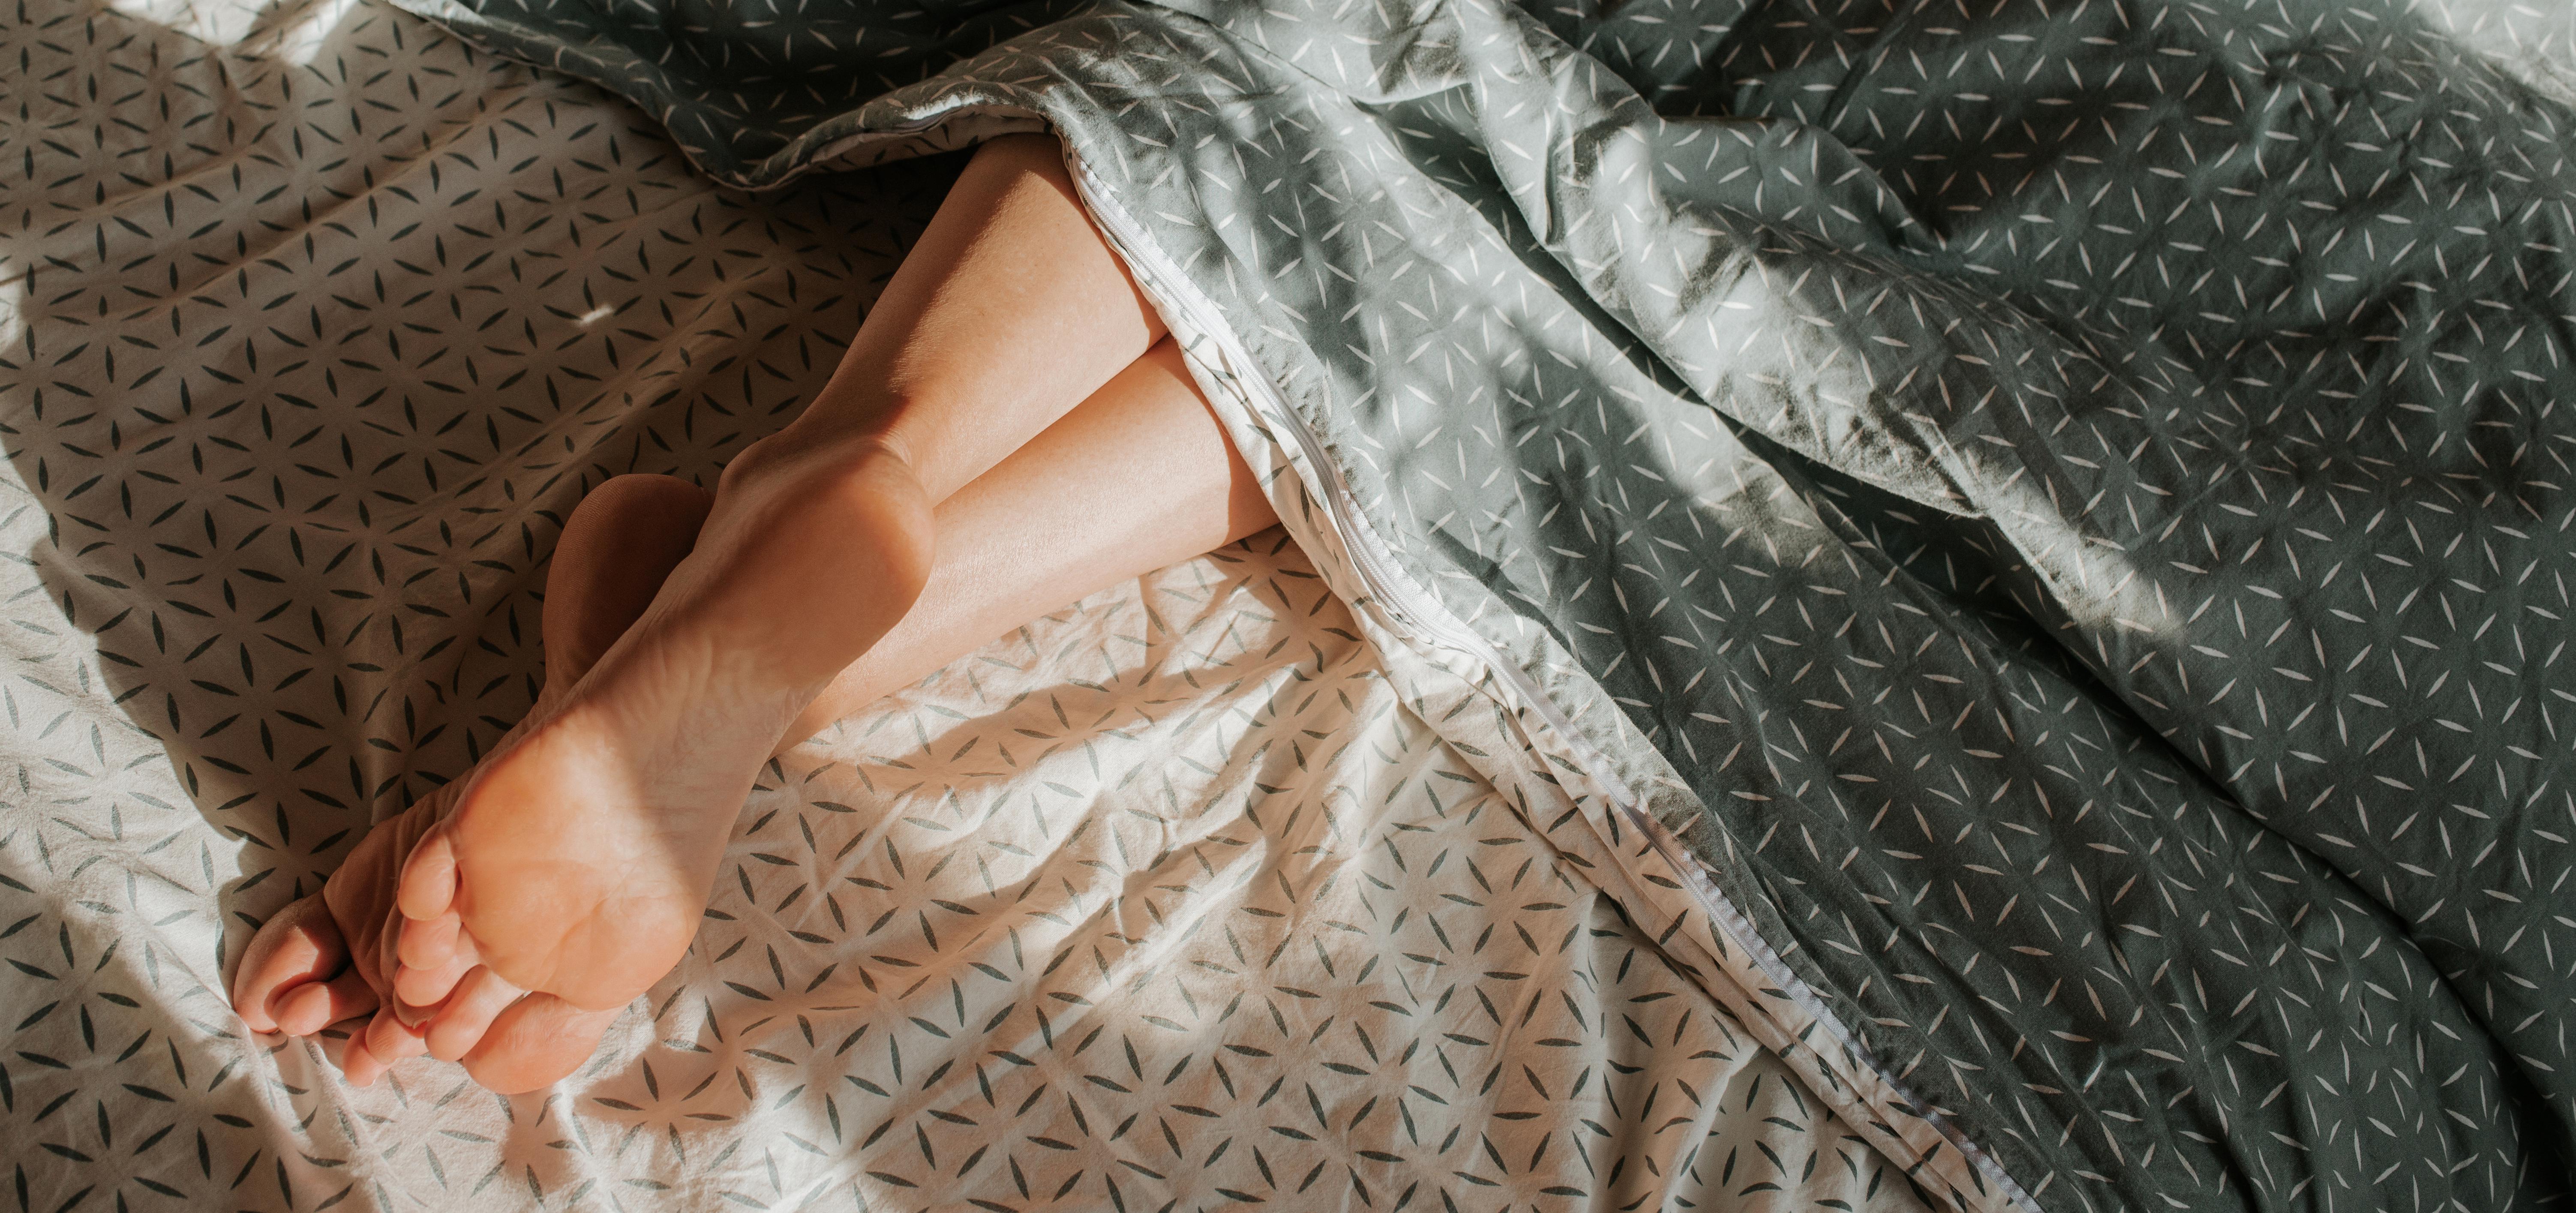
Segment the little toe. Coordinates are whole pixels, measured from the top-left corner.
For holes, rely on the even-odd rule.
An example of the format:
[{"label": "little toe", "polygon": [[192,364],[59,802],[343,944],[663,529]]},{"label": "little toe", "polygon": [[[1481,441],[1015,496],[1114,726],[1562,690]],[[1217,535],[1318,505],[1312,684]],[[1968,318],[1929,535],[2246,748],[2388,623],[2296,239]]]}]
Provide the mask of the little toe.
[{"label": "little toe", "polygon": [[427,1050],[423,1034],[387,1011],[381,1010],[368,1021],[362,1034],[368,1052],[389,1067],[396,1062],[420,1055]]},{"label": "little toe", "polygon": [[339,1060],[346,1081],[353,1087],[369,1087],[388,1067],[388,1063],[375,1057],[366,1045],[368,1031],[363,1026],[351,1032],[343,1045]]},{"label": "little toe", "polygon": [[608,1029],[624,1011],[623,1007],[602,1011],[586,1011],[550,994],[532,993],[510,1004],[497,1015],[479,1043],[463,1059],[464,1066],[477,1083],[499,1094],[517,1094],[550,1086],[570,1075],[592,1056]]},{"label": "little toe", "polygon": [[292,1036],[308,1036],[338,1022],[354,1018],[377,1009],[380,1003],[378,995],[354,970],[326,982],[308,982],[279,993],[272,1005],[276,1030]]},{"label": "little toe", "polygon": [[477,967],[462,979],[428,1025],[427,1043],[429,1054],[442,1060],[455,1061],[467,1055],[484,1037],[493,1020],[526,992],[497,977],[489,968]]},{"label": "little toe", "polygon": [[453,906],[458,886],[457,862],[443,823],[422,837],[404,863],[397,892],[397,904],[403,916],[416,920],[434,919],[449,912]]},{"label": "little toe", "polygon": [[238,1015],[255,1032],[268,1033],[280,1030],[276,1015],[281,997],[305,985],[328,980],[348,964],[348,949],[320,894],[315,894],[291,903],[264,923],[249,943],[235,975],[234,1006]]}]

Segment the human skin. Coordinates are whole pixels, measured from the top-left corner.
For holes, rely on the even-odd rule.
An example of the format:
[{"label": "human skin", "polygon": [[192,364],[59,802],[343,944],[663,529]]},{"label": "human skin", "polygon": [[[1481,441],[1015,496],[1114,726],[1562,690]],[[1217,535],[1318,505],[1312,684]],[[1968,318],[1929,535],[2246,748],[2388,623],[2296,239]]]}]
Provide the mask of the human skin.
[{"label": "human skin", "polygon": [[544,1086],[585,1059],[617,1010],[667,972],[689,944],[749,780],[769,756],[1014,626],[1106,586],[1224,544],[1276,521],[1151,310],[1076,204],[1053,140],[1031,136],[986,144],[881,298],[828,387],[796,422],[735,460],[713,496],[666,478],[618,477],[593,495],[568,526],[549,585],[549,683],[532,713],[468,776],[370,834],[319,898],[288,908],[255,938],[236,983],[236,1005],[253,1028],[303,1034],[373,1011],[342,1057],[353,1082],[422,1050],[459,1060],[495,1090]]}]

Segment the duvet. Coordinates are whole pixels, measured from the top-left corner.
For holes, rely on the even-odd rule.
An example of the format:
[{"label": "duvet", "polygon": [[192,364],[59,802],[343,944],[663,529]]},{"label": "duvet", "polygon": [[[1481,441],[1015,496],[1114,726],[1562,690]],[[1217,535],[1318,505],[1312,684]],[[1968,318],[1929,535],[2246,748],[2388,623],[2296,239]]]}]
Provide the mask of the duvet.
[{"label": "duvet", "polygon": [[1439,674],[1417,711],[1471,754],[1506,747],[1530,812],[1580,815],[1619,859],[1592,876],[1640,909],[1693,905],[1717,928],[1666,942],[1875,1147],[1957,1208],[2534,1210],[2567,1200],[2576,1163],[2576,672],[2569,464],[2576,436],[2576,119],[2561,60],[2481,50],[2517,22],[2526,47],[2568,42],[2557,5],[2436,8],[2390,0],[1353,0],[902,6],[863,0],[406,0],[494,47],[601,82],[653,112],[706,172],[754,188],[1042,126],[1061,134],[1087,205],[1191,351],[1193,369],[1319,569],[1400,662]]}]

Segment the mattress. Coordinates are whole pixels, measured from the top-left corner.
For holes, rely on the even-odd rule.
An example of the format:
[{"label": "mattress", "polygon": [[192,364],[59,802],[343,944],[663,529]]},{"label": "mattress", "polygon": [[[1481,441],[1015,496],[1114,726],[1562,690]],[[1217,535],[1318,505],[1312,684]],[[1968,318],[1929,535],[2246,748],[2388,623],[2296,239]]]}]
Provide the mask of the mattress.
[{"label": "mattress", "polygon": [[771,763],[743,813],[701,934],[681,968],[625,1013],[590,1066],[552,1090],[504,1099],[423,1058],[363,1091],[338,1081],[333,1045],[253,1036],[228,1011],[229,968],[261,919],[318,884],[370,824],[465,770],[533,699],[547,555],[573,502],[612,474],[658,471],[702,481],[807,401],[944,187],[954,161],[916,161],[745,196],[696,177],[651,119],[589,87],[501,60],[375,0],[246,7],[33,0],[0,20],[0,601],[7,602],[0,752],[1,1097],[15,1197],[23,1209],[1160,1209],[1181,1207],[1918,1209],[1925,1194],[1779,1054],[1712,961],[1727,937],[1678,889],[1622,886],[1621,852],[1650,845],[1529,794],[1544,758],[1463,743],[1437,671],[1399,662],[1279,531],[1104,592],[1020,629]]}]

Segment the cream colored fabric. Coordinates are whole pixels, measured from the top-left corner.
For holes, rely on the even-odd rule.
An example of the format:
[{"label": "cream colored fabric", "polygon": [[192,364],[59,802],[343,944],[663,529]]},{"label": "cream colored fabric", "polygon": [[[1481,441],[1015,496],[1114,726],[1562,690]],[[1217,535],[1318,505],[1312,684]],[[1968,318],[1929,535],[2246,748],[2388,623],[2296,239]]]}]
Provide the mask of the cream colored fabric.
[{"label": "cream colored fabric", "polygon": [[941,188],[939,166],[899,167],[750,201],[693,178],[645,121],[586,89],[481,56],[435,28],[367,2],[252,10],[36,2],[0,20],[0,441],[1,601],[0,740],[0,1023],[0,1119],[27,1208],[561,1209],[1290,1207],[1913,1208],[1916,1195],[1656,946],[1710,934],[1690,918],[1631,924],[1586,875],[1611,867],[1589,829],[1496,790],[1484,774],[1530,760],[1444,747],[1416,715],[1455,690],[1403,685],[1297,550],[1275,533],[1105,593],[997,642],[774,763],[745,810],[699,941],[682,968],[619,1021],[595,1063],[555,1091],[503,1100],[424,1060],[366,1092],[345,1088],[314,1045],[253,1039],[226,1009],[228,967],[258,920],[317,883],[372,820],[468,768],[533,694],[544,558],[571,503],[610,474],[658,470],[701,479],[805,402]]}]

